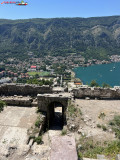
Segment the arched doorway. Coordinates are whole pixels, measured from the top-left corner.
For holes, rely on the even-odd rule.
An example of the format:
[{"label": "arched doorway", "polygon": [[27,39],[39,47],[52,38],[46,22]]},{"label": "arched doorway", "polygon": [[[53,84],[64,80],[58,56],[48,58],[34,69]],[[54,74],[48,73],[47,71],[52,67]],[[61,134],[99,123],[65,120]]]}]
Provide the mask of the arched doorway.
[{"label": "arched doorway", "polygon": [[64,121],[64,107],[61,103],[57,102],[51,102],[48,106],[47,118],[48,124],[48,128],[54,130],[62,130],[63,129]]}]

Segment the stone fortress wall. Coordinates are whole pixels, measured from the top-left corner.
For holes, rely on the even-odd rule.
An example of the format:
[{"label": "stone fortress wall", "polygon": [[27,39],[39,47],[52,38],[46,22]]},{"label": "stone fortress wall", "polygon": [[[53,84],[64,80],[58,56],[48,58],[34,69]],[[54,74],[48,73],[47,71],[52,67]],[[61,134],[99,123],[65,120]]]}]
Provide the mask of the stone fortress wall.
[{"label": "stone fortress wall", "polygon": [[40,86],[36,85],[24,84],[19,84],[9,83],[7,84],[8,83],[0,85],[0,96],[4,95],[5,96],[21,95],[24,96],[30,95],[31,96],[37,96],[37,94],[50,93],[52,93],[52,87],[48,86]]},{"label": "stone fortress wall", "polygon": [[[53,87],[47,86],[32,85],[28,84],[21,84],[8,83],[0,85],[0,96],[12,96],[17,95],[28,96],[37,96],[37,94],[43,94],[47,93],[50,94],[54,93],[58,93],[59,92],[53,89]],[[84,87],[75,88],[70,91],[73,95],[74,98],[83,98],[88,97],[92,98],[113,99],[120,99],[120,89],[119,87],[109,88],[90,87],[89,87],[83,86]],[[68,91],[63,88],[63,90],[59,91],[60,92],[66,92]]]},{"label": "stone fortress wall", "polygon": [[92,98],[109,99],[120,99],[120,89],[119,87],[117,88],[118,87],[114,88],[116,87],[112,88],[104,88],[94,87],[96,88],[92,87],[78,87],[80,88],[76,88],[72,90],[74,98],[83,98],[87,97]]}]

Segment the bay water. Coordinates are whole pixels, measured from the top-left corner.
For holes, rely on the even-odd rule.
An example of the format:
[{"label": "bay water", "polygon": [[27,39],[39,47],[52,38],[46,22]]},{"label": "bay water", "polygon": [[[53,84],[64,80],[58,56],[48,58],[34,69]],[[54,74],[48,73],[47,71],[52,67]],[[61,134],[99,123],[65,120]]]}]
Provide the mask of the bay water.
[{"label": "bay water", "polygon": [[93,80],[97,80],[96,81],[101,87],[102,83],[106,83],[113,87],[114,86],[120,86],[120,62],[117,63],[104,64],[98,65],[94,65],[86,67],[80,67],[74,68],[75,76],[76,78],[80,78],[82,80],[83,84],[91,84],[89,83]]}]

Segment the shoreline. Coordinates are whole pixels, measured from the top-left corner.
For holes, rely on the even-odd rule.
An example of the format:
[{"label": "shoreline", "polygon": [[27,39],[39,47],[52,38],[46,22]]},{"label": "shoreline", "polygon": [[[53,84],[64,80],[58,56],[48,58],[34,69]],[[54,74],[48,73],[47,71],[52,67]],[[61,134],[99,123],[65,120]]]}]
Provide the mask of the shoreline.
[{"label": "shoreline", "polygon": [[[72,72],[76,73],[74,74],[75,76],[75,78],[77,78],[81,79],[81,76],[83,76],[84,78],[82,80],[82,83],[86,84],[91,82],[93,80],[97,80],[96,81],[100,86],[104,83],[109,84],[111,87],[116,86],[120,86],[120,82],[117,81],[119,80],[115,81],[114,82],[114,78],[113,81],[108,80],[111,79],[111,75],[114,75],[115,78],[118,73],[120,66],[120,62],[111,62],[111,63],[104,65],[102,64],[97,65],[99,64],[94,64],[90,66],[86,67],[82,66],[78,67],[74,67],[72,71]],[[90,71],[90,73],[92,69],[94,72],[94,68],[96,68],[95,73],[91,73],[93,74],[88,76],[90,77],[87,77],[86,73],[90,74],[88,73]],[[82,70],[82,71],[81,75],[80,76],[79,71],[78,73],[79,69],[81,70]],[[82,69],[82,68],[85,69],[85,71],[87,70],[88,72],[85,72]],[[99,68],[103,68],[101,72],[99,70]],[[104,69],[107,68],[106,72],[105,73]],[[103,78],[105,75],[106,79]],[[100,67],[99,67],[100,65],[102,66]],[[99,71],[100,73],[98,74]],[[107,73],[108,71],[108,75]],[[90,78],[90,82],[89,80]],[[98,67],[98,70],[97,68]],[[84,73],[84,76],[83,75]],[[96,75],[97,74],[97,77]],[[92,80],[91,79],[92,77]]]},{"label": "shoreline", "polygon": [[83,81],[79,78],[77,78],[75,73],[72,69],[71,72],[71,81],[75,81],[73,80],[78,79],[81,81],[81,82],[83,86]]},{"label": "shoreline", "polygon": [[71,77],[74,78],[75,78],[75,73],[72,69],[71,71]]},{"label": "shoreline", "polygon": [[71,82],[74,81],[75,77],[75,72],[72,70],[70,70],[71,74]]}]

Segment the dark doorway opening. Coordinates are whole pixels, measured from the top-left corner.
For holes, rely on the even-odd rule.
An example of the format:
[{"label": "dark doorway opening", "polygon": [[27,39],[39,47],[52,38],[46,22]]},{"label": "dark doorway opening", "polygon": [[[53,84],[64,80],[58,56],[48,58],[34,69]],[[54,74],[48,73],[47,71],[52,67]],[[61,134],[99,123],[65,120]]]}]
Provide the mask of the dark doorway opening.
[{"label": "dark doorway opening", "polygon": [[49,107],[49,113],[48,117],[49,129],[56,130],[62,130],[63,129],[64,121],[64,109],[61,103],[55,102],[54,102],[50,104]]}]

